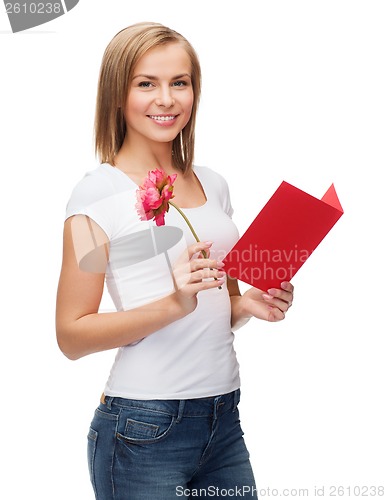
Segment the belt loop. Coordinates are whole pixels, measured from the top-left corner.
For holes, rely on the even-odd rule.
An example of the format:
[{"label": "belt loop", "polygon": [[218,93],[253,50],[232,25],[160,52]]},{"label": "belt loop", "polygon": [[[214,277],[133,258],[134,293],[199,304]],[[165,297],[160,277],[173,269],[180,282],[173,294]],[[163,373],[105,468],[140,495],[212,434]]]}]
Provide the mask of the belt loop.
[{"label": "belt loop", "polygon": [[103,392],[102,395],[100,399],[100,402],[104,405],[106,405],[108,409],[111,409],[111,405],[113,398],[109,396],[106,396]]},{"label": "belt loop", "polygon": [[185,405],[186,400],[180,400],[179,403],[178,413],[176,423],[177,421],[177,423],[181,421],[183,416]]}]

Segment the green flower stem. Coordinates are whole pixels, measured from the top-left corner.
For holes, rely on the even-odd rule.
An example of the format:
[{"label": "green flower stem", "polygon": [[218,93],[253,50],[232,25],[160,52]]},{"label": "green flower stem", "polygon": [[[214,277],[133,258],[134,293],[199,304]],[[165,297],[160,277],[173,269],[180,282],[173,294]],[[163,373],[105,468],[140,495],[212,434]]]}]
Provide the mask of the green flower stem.
[{"label": "green flower stem", "polygon": [[[169,204],[175,208],[180,214],[184,219],[191,231],[197,242],[199,242],[200,241],[197,234],[196,233],[190,222],[186,216],[178,206],[176,205],[171,201],[169,201]],[[206,258],[206,254],[204,250],[202,252],[205,258]]]},{"label": "green flower stem", "polygon": [[[167,202],[172,206],[178,211],[185,221],[190,229],[193,235],[197,242],[200,242],[200,240],[193,227],[188,219],[181,209],[171,201]],[[204,249],[201,252],[204,258],[207,258],[207,255]],[[221,285],[217,288],[221,289]],[[216,280],[217,280],[217,278],[213,278]]]}]

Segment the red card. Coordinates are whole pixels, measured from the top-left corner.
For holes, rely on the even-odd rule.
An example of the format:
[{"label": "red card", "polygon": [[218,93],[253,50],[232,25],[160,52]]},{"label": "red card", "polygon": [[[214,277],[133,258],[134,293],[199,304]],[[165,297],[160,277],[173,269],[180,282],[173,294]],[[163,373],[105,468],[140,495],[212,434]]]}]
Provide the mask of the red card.
[{"label": "red card", "polygon": [[343,211],[333,184],[320,200],[284,181],[279,187],[257,216],[250,226],[224,259],[224,269],[230,277],[238,279],[264,291],[270,288],[280,288],[281,281],[290,281],[300,268],[342,215]]}]

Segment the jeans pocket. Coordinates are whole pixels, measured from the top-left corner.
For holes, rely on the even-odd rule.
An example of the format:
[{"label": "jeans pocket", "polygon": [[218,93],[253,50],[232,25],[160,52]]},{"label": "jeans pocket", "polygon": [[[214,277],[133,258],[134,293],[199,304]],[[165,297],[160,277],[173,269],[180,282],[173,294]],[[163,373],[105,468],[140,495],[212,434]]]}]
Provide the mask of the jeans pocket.
[{"label": "jeans pocket", "polygon": [[123,412],[120,417],[119,433],[117,431],[117,438],[126,443],[131,444],[149,444],[160,441],[169,435],[175,423],[175,417],[166,413],[142,409],[132,409],[127,412]]},{"label": "jeans pocket", "polygon": [[88,442],[87,447],[87,451],[88,465],[90,478],[94,491],[95,495],[97,495],[96,491],[95,472],[95,456],[97,443],[98,433],[97,431],[90,427],[87,438]]},{"label": "jeans pocket", "polygon": [[139,439],[143,440],[149,439],[153,439],[156,437],[159,430],[159,425],[152,424],[150,423],[142,422],[128,418],[126,421],[125,431],[124,435],[132,439]]}]

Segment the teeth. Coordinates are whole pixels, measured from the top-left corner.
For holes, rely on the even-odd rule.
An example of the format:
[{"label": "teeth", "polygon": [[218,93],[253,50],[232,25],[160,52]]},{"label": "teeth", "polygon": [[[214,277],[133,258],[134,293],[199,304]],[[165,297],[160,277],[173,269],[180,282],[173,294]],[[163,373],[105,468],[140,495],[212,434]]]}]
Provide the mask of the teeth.
[{"label": "teeth", "polygon": [[176,117],[174,116],[165,116],[153,115],[149,115],[150,118],[159,121],[170,121],[174,119]]}]

